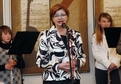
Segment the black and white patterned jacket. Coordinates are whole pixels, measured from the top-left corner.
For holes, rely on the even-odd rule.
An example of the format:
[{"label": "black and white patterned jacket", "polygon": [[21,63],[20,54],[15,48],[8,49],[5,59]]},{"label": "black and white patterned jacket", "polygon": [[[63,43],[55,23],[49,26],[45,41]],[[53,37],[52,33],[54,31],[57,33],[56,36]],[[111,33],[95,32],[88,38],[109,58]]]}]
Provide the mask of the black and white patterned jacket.
[{"label": "black and white patterned jacket", "polygon": [[[70,79],[70,73],[68,73],[62,70],[58,70],[57,67],[58,63],[69,61],[69,60],[66,47],[60,35],[57,31],[57,30],[53,25],[50,29],[45,31],[41,32],[40,37],[38,48],[36,59],[37,59],[36,63],[40,68],[44,68],[45,70],[43,74],[43,80],[46,81],[54,81],[54,80],[56,81]],[[85,64],[86,62],[86,56],[83,51],[82,48],[82,39],[80,33],[74,30],[70,30],[71,34],[71,36],[72,36],[70,40],[72,40],[72,45],[74,57],[76,59],[78,63],[78,67],[77,66],[74,73],[74,78],[76,79],[80,79],[78,71],[78,69],[79,68]]]}]

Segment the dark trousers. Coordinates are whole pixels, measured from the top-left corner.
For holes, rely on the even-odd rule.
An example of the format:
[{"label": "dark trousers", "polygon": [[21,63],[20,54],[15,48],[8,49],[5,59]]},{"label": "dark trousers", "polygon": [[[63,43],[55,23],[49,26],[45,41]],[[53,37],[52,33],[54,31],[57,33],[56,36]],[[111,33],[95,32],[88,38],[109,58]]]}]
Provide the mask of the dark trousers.
[{"label": "dark trousers", "polygon": [[72,83],[71,80],[64,80],[62,81],[43,81],[43,84],[80,84],[80,80],[74,80]]},{"label": "dark trousers", "polygon": [[[95,68],[95,74],[96,80],[96,84],[108,84],[108,72],[106,71]],[[119,71],[120,70],[116,69],[110,72],[110,81],[111,79],[110,84],[120,84],[120,80]]]}]

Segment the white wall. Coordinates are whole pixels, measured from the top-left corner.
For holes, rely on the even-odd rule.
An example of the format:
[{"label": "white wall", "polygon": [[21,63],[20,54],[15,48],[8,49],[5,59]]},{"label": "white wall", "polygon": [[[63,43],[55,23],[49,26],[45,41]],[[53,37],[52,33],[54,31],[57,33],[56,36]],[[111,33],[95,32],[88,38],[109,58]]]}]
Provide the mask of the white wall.
[{"label": "white wall", "polygon": [[94,4],[93,6],[94,2],[93,1],[95,0],[87,0],[87,7],[88,11],[87,9],[88,19],[88,43],[89,47],[88,45],[89,51],[89,58],[90,72],[88,73],[82,73],[80,74],[82,78],[81,80],[81,84],[95,84],[95,80],[94,71],[95,67],[94,69],[94,61],[91,50],[91,40],[94,26],[94,16],[93,18],[94,14],[93,15],[94,11],[93,13],[94,9],[93,11],[94,7],[93,9]]},{"label": "white wall", "polygon": [[[90,72],[84,73],[79,74],[81,75],[81,84],[95,84],[94,69],[94,60],[92,56],[91,49],[91,38],[94,26],[94,20],[93,22],[94,17],[92,16],[94,16],[93,11],[93,1],[95,0],[87,0],[87,5],[88,3],[87,7],[88,11],[87,9],[88,17],[88,26],[87,24],[88,28],[88,40],[89,44],[88,42],[89,46],[89,58]],[[11,10],[11,6],[10,8],[11,4],[10,6],[11,2],[11,0],[3,0],[4,8],[4,15],[3,13],[4,17],[3,15],[4,19],[4,22],[3,20],[4,24],[5,24],[11,27],[11,12],[10,14]],[[22,82],[25,84],[42,84],[42,75],[30,75],[28,76],[23,76],[24,81]]]},{"label": "white wall", "polygon": [[11,25],[11,0],[2,0],[3,4],[3,24],[6,25],[10,26],[10,28],[12,28]]}]

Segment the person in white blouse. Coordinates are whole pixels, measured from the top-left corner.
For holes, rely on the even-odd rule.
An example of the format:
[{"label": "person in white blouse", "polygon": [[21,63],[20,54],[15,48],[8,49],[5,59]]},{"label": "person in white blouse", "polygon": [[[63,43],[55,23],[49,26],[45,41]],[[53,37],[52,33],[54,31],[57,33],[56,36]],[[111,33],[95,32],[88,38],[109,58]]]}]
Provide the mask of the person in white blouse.
[{"label": "person in white blouse", "polygon": [[104,12],[100,14],[98,20],[95,30],[92,36],[92,53],[95,60],[95,72],[96,84],[120,84],[119,68],[120,67],[121,57],[120,55],[116,53],[116,48],[109,48],[107,43],[105,35],[104,28],[109,28],[114,26],[114,23],[110,14]]}]

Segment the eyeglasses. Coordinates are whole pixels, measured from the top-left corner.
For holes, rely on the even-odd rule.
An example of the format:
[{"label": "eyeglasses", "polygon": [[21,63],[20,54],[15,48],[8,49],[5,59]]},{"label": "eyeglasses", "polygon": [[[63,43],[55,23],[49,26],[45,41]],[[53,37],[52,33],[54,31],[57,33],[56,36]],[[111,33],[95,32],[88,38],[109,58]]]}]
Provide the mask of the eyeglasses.
[{"label": "eyeglasses", "polygon": [[65,14],[57,15],[59,14],[53,16],[56,18],[60,17],[58,16],[63,17],[67,15]]}]

